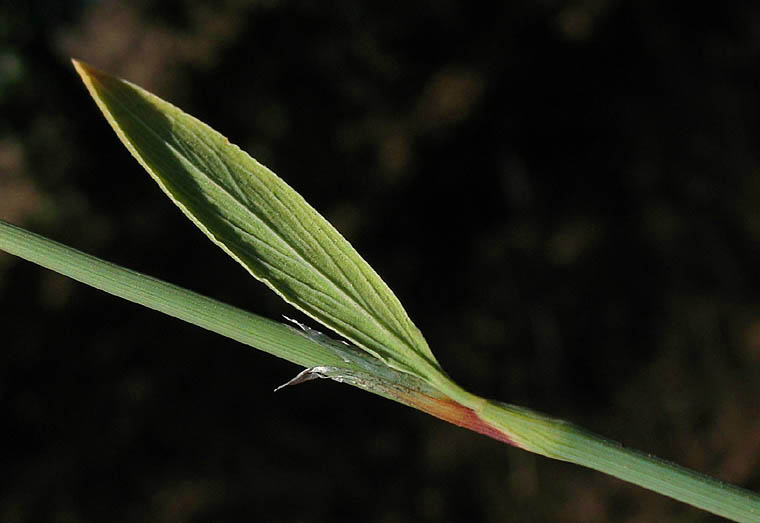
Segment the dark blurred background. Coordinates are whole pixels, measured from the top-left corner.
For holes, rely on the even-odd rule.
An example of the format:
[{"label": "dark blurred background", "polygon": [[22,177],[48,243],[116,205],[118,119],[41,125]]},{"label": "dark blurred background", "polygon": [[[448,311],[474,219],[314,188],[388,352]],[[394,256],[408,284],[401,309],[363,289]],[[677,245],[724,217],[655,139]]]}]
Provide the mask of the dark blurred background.
[{"label": "dark blurred background", "polygon": [[[559,416],[631,446],[757,491],[760,480],[760,10],[755,2],[673,3],[602,0],[472,3],[443,0],[398,3],[238,1],[31,1],[0,2],[0,217],[106,259],[274,318],[294,312],[208,241],[160,192],[110,131],[69,63],[71,55],[142,85],[212,125],[282,176],[339,228],[393,288],[447,370],[471,391]],[[299,370],[291,364],[94,290],[0,253],[0,522],[156,521],[161,522],[262,521],[291,522],[716,521],[694,509],[598,473],[525,453],[352,388],[321,381],[271,393]]]}]

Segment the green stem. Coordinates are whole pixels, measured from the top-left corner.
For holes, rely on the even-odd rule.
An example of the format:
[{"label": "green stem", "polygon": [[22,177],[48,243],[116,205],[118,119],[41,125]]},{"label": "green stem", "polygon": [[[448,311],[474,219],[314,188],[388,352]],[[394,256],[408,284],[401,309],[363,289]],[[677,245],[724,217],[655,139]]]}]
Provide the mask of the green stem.
[{"label": "green stem", "polygon": [[[382,379],[375,388],[352,383],[365,389],[425,411],[451,422],[496,437],[493,428],[516,446],[548,457],[570,462],[597,470],[730,519],[743,522],[760,521],[760,496],[676,465],[623,447],[619,444],[584,431],[567,422],[548,417],[523,408],[486,400],[466,392],[442,373],[434,373],[433,394],[425,403],[426,384],[414,384],[414,379],[404,376],[386,379],[390,385],[407,383],[402,379],[411,380],[408,387],[382,389]],[[305,367],[325,366],[358,371],[360,376],[366,369],[349,358],[280,323],[269,320],[162,281],[98,259],[4,222],[0,221],[0,249],[107,292],[202,327]],[[469,417],[460,406],[468,407],[474,415]],[[351,374],[341,371],[341,378]]]},{"label": "green stem", "polygon": [[624,447],[620,444],[588,432],[568,422],[548,417],[524,408],[490,401],[479,414],[483,420],[507,434],[518,446],[541,455],[591,468],[729,519],[741,522],[760,522],[760,495],[723,482],[658,458]]},{"label": "green stem", "polygon": [[0,220],[0,249],[106,292],[196,325],[305,367],[322,365],[344,367],[361,370],[327,349],[284,324],[250,313],[158,279],[116,265],[81,252]]}]

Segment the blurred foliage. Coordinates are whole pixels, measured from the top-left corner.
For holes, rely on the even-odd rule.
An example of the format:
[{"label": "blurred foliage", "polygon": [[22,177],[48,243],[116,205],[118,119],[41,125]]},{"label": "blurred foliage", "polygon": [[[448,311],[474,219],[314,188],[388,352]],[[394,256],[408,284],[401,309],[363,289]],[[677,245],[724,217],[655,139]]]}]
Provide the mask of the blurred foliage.
[{"label": "blurred foliage", "polygon": [[[753,3],[695,4],[593,0],[511,3],[411,2],[397,4],[338,1],[115,2],[0,2],[0,217],[94,254],[272,317],[293,313],[201,236],[164,198],[109,130],[68,63],[71,55],[147,87],[220,130],[290,182],[346,235],[394,289],[448,371],[473,391],[561,416],[622,442],[758,491],[760,487],[760,162],[760,7]],[[5,521],[435,521],[711,521],[705,514],[599,474],[526,454],[337,384],[315,383],[271,394],[298,369],[0,254],[2,464],[0,520]]]}]

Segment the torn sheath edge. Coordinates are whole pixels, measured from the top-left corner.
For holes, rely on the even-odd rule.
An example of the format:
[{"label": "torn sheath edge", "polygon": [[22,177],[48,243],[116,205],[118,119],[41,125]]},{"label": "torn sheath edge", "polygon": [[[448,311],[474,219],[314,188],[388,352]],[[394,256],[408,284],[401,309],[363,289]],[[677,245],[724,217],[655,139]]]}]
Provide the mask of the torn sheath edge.
[{"label": "torn sheath edge", "polygon": [[282,316],[296,327],[288,326],[300,334],[330,350],[346,362],[347,367],[325,366],[317,366],[306,368],[289,381],[273,390],[278,391],[286,387],[299,384],[319,378],[327,378],[342,383],[346,383],[390,399],[410,404],[408,400],[400,399],[405,397],[420,394],[433,397],[439,397],[440,393],[415,376],[391,368],[384,362],[360,348],[341,340],[337,340],[292,318]]},{"label": "torn sheath edge", "polygon": [[286,387],[296,385],[319,378],[323,378],[334,379],[331,375],[332,371],[336,371],[340,370],[336,367],[317,366],[304,369],[293,378],[287,382],[274,389],[274,393]]}]

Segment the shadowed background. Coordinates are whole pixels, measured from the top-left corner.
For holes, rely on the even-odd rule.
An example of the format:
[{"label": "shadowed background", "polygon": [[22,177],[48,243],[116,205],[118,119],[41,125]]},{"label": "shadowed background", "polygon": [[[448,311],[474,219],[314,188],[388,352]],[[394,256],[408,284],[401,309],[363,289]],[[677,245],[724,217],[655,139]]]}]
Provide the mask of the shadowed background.
[{"label": "shadowed background", "polygon": [[[70,55],[134,81],[204,120],[279,174],[341,230],[395,291],[449,373],[471,391],[563,417],[613,439],[759,492],[760,484],[760,7],[752,3],[682,9],[647,1],[530,2],[488,7],[442,0],[394,5],[351,2],[244,2],[214,2],[9,2],[0,3],[0,218],[101,257],[273,318],[294,312],[211,243],[165,198],[109,129],[69,63]],[[321,381],[271,393],[300,370],[291,364],[117,299],[0,253],[0,465],[0,521],[362,521],[383,523],[421,521],[714,521],[709,515],[597,473],[522,452],[349,387]]]}]

